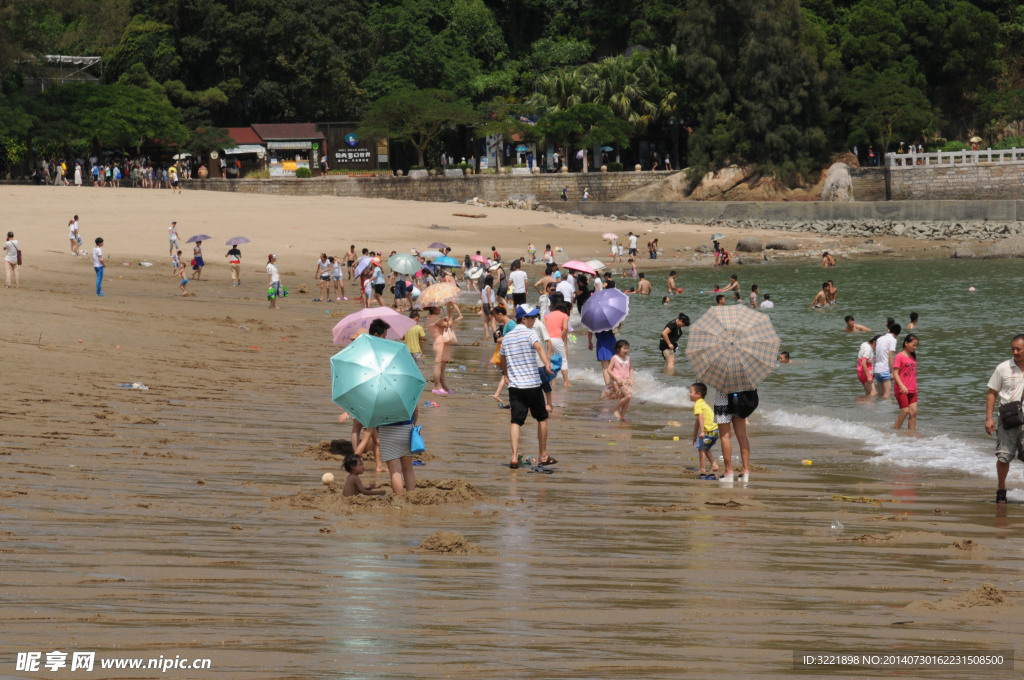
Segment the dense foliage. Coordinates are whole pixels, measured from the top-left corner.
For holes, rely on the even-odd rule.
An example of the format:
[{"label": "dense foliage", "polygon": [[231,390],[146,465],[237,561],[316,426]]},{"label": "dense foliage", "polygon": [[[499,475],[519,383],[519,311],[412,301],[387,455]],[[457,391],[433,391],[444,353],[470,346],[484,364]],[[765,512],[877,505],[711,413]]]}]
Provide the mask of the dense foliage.
[{"label": "dense foliage", "polygon": [[[988,145],[1020,132],[1024,97],[1024,5],[1006,0],[281,0],[0,0],[0,158],[13,159],[27,149],[136,148],[148,139],[199,151],[223,141],[215,126],[294,120],[363,120],[413,143],[420,157],[440,134],[464,143],[473,138],[435,129],[437,123],[466,123],[471,118],[489,132],[514,132],[524,139],[557,130],[551,141],[609,143],[619,153],[644,138],[678,149],[690,166],[700,171],[731,162],[752,162],[777,173],[806,172],[843,147],[890,149],[900,143],[962,140],[979,133]],[[23,90],[24,79],[38,71],[38,54],[103,55],[102,93],[78,85],[29,96]],[[444,109],[442,120],[418,122],[419,131],[382,116],[382,105],[396,99],[419,112]],[[538,122],[536,135],[520,128],[524,115]]]}]

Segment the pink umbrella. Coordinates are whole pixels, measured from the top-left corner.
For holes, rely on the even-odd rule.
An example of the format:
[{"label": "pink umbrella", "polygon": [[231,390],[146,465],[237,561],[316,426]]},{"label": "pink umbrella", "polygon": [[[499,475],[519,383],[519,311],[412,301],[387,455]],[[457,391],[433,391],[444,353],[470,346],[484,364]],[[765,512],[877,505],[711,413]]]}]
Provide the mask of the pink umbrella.
[{"label": "pink umbrella", "polygon": [[590,266],[582,261],[572,260],[561,265],[563,268],[571,270],[578,271],[592,275],[596,275],[598,273]]},{"label": "pink umbrella", "polygon": [[347,345],[360,330],[368,329],[373,320],[380,319],[388,323],[390,327],[385,337],[391,340],[402,341],[405,335],[417,322],[391,308],[384,307],[364,309],[343,318],[335,325],[332,331],[335,345],[342,346]]},{"label": "pink umbrella", "polygon": [[469,260],[483,264],[488,264],[488,259],[481,255],[471,255]]}]

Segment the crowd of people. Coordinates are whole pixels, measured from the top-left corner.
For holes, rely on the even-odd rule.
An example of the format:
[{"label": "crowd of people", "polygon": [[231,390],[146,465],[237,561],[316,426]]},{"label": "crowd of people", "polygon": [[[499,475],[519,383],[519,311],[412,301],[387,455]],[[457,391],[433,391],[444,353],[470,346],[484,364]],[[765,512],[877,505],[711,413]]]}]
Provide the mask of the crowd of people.
[{"label": "crowd of people", "polygon": [[147,158],[102,160],[94,156],[87,159],[42,159],[31,173],[31,179],[38,184],[52,184],[56,186],[88,186],[112,188],[130,187],[135,188],[160,188],[181,191],[180,184],[181,179],[190,179],[192,175],[192,165],[189,158],[167,162],[163,167]]}]

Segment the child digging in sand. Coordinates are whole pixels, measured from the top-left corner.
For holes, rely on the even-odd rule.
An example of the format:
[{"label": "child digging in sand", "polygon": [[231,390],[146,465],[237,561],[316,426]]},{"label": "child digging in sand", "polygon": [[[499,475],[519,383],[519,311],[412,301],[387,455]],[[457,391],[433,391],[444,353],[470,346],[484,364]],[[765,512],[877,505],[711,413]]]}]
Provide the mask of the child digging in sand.
[{"label": "child digging in sand", "polygon": [[342,495],[346,497],[353,496],[361,494],[375,496],[382,496],[386,495],[386,489],[375,489],[375,482],[370,482],[365,486],[360,477],[364,470],[364,466],[362,458],[358,455],[350,454],[345,459],[343,465],[345,471],[349,473],[344,485]]},{"label": "child digging in sand", "polygon": [[[713,409],[706,403],[705,398],[708,390],[706,385],[702,383],[695,383],[690,387],[689,394],[690,398],[694,405],[695,421],[693,435],[693,443],[698,452],[699,466],[699,479],[716,479],[715,473],[719,469],[711,450],[719,437],[719,430],[715,421]],[[710,465],[711,474],[707,473],[705,469],[705,459]]]}]

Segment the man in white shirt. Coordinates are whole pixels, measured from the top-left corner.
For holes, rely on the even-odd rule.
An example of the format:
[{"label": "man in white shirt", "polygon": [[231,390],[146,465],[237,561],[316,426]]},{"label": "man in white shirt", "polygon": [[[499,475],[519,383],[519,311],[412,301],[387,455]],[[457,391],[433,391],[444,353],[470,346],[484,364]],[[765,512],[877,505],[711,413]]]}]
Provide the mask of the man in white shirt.
[{"label": "man in white shirt", "polygon": [[635,256],[638,254],[637,245],[638,237],[631,230],[628,234],[629,252],[630,255]]},{"label": "man in white shirt", "polygon": [[268,262],[266,269],[268,276],[269,292],[268,290],[269,307],[277,309],[276,299],[280,296],[281,292],[280,275],[276,263],[277,257],[273,254],[268,255]]},{"label": "man in white shirt", "polygon": [[105,241],[100,237],[95,238],[95,246],[92,252],[92,256],[94,265],[94,270],[96,273],[96,292],[97,296],[104,296],[102,289],[102,284],[105,267],[105,261],[103,257],[102,247]]},{"label": "man in white shirt", "polygon": [[521,268],[521,260],[514,260],[511,266],[511,271],[508,278],[510,283],[513,300],[513,304],[517,306],[526,304],[527,294],[528,276]]},{"label": "man in white shirt", "polygon": [[76,256],[79,255],[79,246],[80,236],[78,218],[76,214],[69,223],[69,237],[72,254]]},{"label": "man in white shirt", "polygon": [[889,327],[889,332],[878,339],[876,343],[874,368],[875,379],[881,386],[881,398],[890,398],[892,384],[890,371],[892,358],[896,351],[897,338],[902,329],[898,323]]},{"label": "man in white shirt", "polygon": [[767,293],[764,295],[764,299],[760,306],[761,310],[770,309],[774,309],[774,302],[770,300],[770,295],[771,294]]},{"label": "man in white shirt", "polygon": [[170,254],[173,256],[179,247],[178,244],[178,234],[176,230],[176,221],[172,221],[169,230]]},{"label": "man in white shirt", "polygon": [[556,286],[556,291],[563,294],[563,299],[571,305],[574,303],[576,287],[574,277],[569,273],[567,272],[565,277]]},{"label": "man in white shirt", "polygon": [[997,460],[997,477],[998,481],[996,502],[1002,504],[1007,503],[1005,483],[1010,463],[1016,457],[1024,462],[1024,427],[1019,425],[1015,427],[1009,426],[1001,415],[998,428],[993,418],[993,411],[997,395],[1001,406],[1020,401],[1024,395],[1024,334],[1018,334],[1011,339],[1012,360],[1004,361],[997,366],[988,383],[988,393],[986,401],[986,414],[985,431],[991,436],[994,432],[997,436],[996,456]]}]

